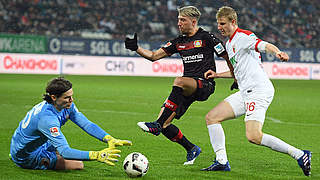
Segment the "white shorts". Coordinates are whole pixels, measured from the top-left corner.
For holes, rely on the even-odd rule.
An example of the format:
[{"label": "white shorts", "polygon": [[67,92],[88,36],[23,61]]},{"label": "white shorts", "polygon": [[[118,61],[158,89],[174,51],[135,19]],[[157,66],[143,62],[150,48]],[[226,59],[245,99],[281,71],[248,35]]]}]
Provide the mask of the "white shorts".
[{"label": "white shorts", "polygon": [[254,92],[254,91],[242,93],[239,91],[231,95],[224,99],[231,105],[231,106],[236,117],[238,117],[245,114],[245,121],[251,120],[255,120],[260,122],[263,124],[265,119],[265,115],[268,108],[272,101],[274,95],[274,91],[273,89],[268,91],[262,92]]}]

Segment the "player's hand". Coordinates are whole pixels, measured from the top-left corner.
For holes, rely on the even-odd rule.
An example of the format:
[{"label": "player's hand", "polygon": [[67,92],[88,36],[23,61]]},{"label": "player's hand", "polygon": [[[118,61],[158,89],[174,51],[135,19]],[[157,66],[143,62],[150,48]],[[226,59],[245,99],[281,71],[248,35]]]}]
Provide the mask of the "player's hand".
[{"label": "player's hand", "polygon": [[128,49],[133,50],[131,51],[136,51],[138,49],[137,40],[137,32],[136,34],[135,32],[134,37],[133,39],[126,37],[125,42],[125,48]]},{"label": "player's hand", "polygon": [[237,82],[233,82],[233,83],[230,88],[231,92],[233,89],[240,89],[238,87],[238,83]]},{"label": "player's hand", "polygon": [[115,148],[117,146],[121,146],[125,145],[130,146],[132,145],[132,142],[128,140],[122,140],[113,138],[111,135],[106,135],[103,139],[103,141],[108,143],[109,148]]},{"label": "player's hand", "polygon": [[206,79],[213,78],[217,77],[217,73],[212,70],[208,70],[208,71],[204,73],[204,76]]},{"label": "player's hand", "polygon": [[288,61],[289,59],[289,57],[287,53],[280,51],[276,53],[276,57],[282,61]]},{"label": "player's hand", "polygon": [[106,163],[108,165],[112,166],[116,165],[112,162],[118,162],[118,159],[115,159],[121,156],[120,155],[116,153],[120,153],[121,151],[117,149],[111,148],[107,148],[100,151],[89,151],[89,159],[92,160],[96,160],[100,162]]}]

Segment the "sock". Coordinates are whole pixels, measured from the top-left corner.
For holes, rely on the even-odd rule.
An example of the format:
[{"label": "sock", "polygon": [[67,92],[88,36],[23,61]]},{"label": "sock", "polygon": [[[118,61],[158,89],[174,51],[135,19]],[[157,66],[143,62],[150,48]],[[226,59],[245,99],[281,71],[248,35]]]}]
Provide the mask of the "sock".
[{"label": "sock", "polygon": [[297,160],[304,154],[302,150],[296,148],[286,143],[280,139],[268,134],[266,134],[264,133],[262,137],[261,145],[268,147],[276,151],[288,154],[292,157],[296,159]]},{"label": "sock", "polygon": [[163,129],[162,130],[162,134],[170,140],[178,143],[186,149],[186,151],[190,151],[195,145],[190,142],[182,133],[179,128],[172,124],[169,125],[169,126]]},{"label": "sock", "polygon": [[182,94],[183,90],[182,88],[177,86],[173,86],[171,93],[165,103],[164,108],[165,106],[164,110],[160,116],[157,121],[161,126],[162,128],[164,123],[167,120],[173,112],[175,112],[178,107],[179,103],[180,105],[182,100],[183,100],[183,96]]},{"label": "sock", "polygon": [[216,159],[219,163],[224,164],[226,164],[228,160],[227,157],[225,143],[225,135],[222,127],[221,124],[212,124],[207,126],[209,132],[210,140],[211,143],[214,151],[216,154]]}]

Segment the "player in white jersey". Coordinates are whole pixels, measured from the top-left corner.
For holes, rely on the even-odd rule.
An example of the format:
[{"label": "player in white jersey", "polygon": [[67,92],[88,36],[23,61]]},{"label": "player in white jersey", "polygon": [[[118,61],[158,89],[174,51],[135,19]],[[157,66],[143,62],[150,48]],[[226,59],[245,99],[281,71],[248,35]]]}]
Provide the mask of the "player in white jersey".
[{"label": "player in white jersey", "polygon": [[307,150],[300,150],[273,136],[262,132],[262,127],[265,119],[265,115],[268,107],[272,101],[274,94],[274,88],[271,82],[261,66],[261,57],[260,52],[273,54],[282,61],[289,61],[289,56],[284,52],[280,51],[277,47],[270,43],[263,41],[255,36],[252,32],[240,29],[237,24],[237,14],[231,7],[223,6],[218,11],[216,15],[218,25],[218,29],[222,35],[229,38],[226,43],[226,47],[229,58],[228,64],[232,64],[229,72],[217,73],[209,69],[205,74],[205,78],[219,78],[234,77],[239,86],[239,91],[231,95],[221,102],[208,113],[206,117],[207,125],[212,146],[216,155],[216,158],[213,164],[207,168],[201,169],[205,171],[230,171],[231,169],[227,156],[225,145],[225,137],[221,122],[241,116],[245,114],[246,136],[249,141],[254,144],[268,147],[276,151],[288,154],[297,160],[305,175],[309,177],[311,168],[311,152]]}]

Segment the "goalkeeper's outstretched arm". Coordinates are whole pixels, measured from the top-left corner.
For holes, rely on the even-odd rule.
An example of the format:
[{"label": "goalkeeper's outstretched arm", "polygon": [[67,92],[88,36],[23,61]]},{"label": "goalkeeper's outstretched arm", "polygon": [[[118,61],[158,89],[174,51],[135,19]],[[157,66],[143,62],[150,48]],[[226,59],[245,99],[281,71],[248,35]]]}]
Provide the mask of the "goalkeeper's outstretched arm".
[{"label": "goalkeeper's outstretched arm", "polygon": [[80,160],[84,161],[91,160],[95,160],[100,162],[105,163],[108,165],[114,166],[115,165],[114,162],[118,162],[118,158],[121,156],[117,153],[120,153],[121,151],[117,149],[113,148],[106,148],[102,150],[98,151],[83,151],[75,149],[73,149],[69,147],[66,147],[62,148],[57,148],[58,151],[60,155],[61,156],[65,159],[76,160]]},{"label": "goalkeeper's outstretched arm", "polygon": [[96,138],[104,142],[108,143],[109,147],[109,148],[113,148],[117,146],[130,145],[131,147],[132,143],[132,142],[128,140],[122,140],[114,138],[97,125],[86,118],[82,113],[77,110],[77,108],[74,108],[72,115],[70,118],[71,120],[87,133]]}]

